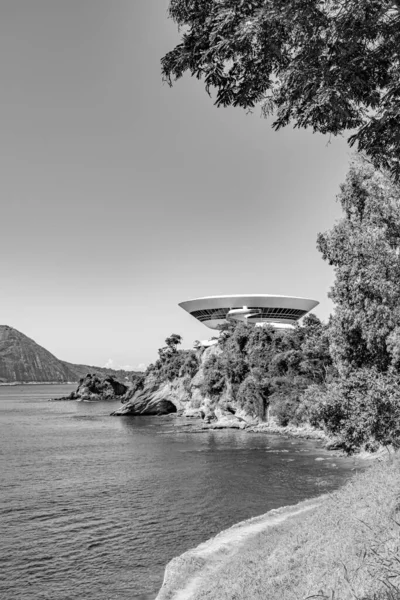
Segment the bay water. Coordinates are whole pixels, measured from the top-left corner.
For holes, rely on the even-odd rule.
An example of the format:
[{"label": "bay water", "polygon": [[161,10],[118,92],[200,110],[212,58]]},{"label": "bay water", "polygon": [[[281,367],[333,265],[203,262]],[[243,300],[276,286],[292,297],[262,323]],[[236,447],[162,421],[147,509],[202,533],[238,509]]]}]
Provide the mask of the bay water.
[{"label": "bay water", "polygon": [[109,413],[119,405],[113,402],[82,403],[73,401],[49,402],[50,398],[67,395],[76,385],[27,385],[23,386],[0,386],[0,597],[4,600],[153,600],[161,586],[165,565],[172,558],[195,546],[237,522],[335,489],[345,482],[359,466],[353,459],[335,457],[316,442],[233,430],[190,433],[183,420],[172,417],[110,417]]}]

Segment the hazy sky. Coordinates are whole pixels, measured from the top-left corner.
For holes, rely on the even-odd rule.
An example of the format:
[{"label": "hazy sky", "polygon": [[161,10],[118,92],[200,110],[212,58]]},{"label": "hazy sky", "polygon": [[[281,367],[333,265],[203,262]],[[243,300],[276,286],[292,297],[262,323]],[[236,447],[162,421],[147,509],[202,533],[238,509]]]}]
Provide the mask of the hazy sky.
[{"label": "hazy sky", "polygon": [[175,331],[184,337],[184,347],[213,334],[178,307],[178,302],[204,295],[263,293],[305,296],[321,301],[315,313],[326,319],[333,308],[326,296],[333,279],[332,269],[324,263],[316,249],[316,234],[331,227],[340,214],[335,198],[347,169],[349,151],[344,139],[332,140],[308,132],[288,129],[275,133],[256,109],[252,116],[239,109],[216,109],[198,81],[186,76],[171,89],[160,81],[160,57],[179,41],[174,23],[167,18],[167,0],[0,0],[0,150],[1,154],[0,203],[0,324],[12,325],[66,361],[103,365],[111,359],[116,364],[137,366],[154,360],[166,336]]}]

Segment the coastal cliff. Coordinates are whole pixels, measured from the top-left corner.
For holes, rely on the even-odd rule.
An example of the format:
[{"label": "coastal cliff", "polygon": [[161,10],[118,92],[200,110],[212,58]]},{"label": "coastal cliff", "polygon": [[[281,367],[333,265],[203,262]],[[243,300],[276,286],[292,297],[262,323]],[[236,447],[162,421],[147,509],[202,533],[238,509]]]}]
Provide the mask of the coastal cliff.
[{"label": "coastal cliff", "polygon": [[198,362],[198,371],[193,375],[186,373],[181,373],[169,380],[160,379],[157,374],[151,371],[124,397],[123,404],[120,408],[112,413],[113,416],[136,415],[161,415],[176,413],[182,416],[192,418],[201,418],[206,423],[215,428],[222,427],[242,428],[260,423],[261,419],[241,408],[235,400],[230,386],[217,398],[204,392],[205,374],[205,365],[213,357],[219,356],[222,352],[218,344],[204,349],[199,349],[193,352]]},{"label": "coastal cliff", "polygon": [[233,427],[238,428],[263,427],[273,421],[279,426],[310,427],[323,430],[325,417],[323,400],[318,401],[335,372],[329,350],[326,328],[314,315],[308,315],[301,326],[289,331],[279,331],[270,326],[254,328],[245,324],[229,324],[221,330],[219,337],[206,347],[196,342],[193,349],[179,349],[182,340],[179,335],[173,334],[164,341],[166,345],[158,350],[159,357],[133,387],[128,401],[113,414],[117,416],[126,415],[164,414],[174,412],[186,417],[201,417],[206,428]]}]

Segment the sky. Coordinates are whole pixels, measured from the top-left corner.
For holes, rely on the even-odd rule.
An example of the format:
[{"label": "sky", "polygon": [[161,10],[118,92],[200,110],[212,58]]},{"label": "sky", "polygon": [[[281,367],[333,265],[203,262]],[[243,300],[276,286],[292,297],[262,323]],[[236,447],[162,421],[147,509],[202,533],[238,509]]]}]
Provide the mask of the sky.
[{"label": "sky", "polygon": [[292,295],[319,299],[316,315],[326,320],[334,308],[326,296],[335,276],[316,249],[317,233],[331,228],[341,213],[335,198],[346,173],[351,154],[344,138],[329,138],[290,127],[275,133],[257,107],[251,115],[238,108],[215,108],[200,82],[187,75],[169,89],[160,76],[160,58],[180,41],[176,26],[167,16],[168,0],[0,0],[0,155],[0,323],[17,328],[63,360],[77,363],[142,368],[157,358],[157,350],[172,332],[183,335],[183,348],[214,334],[180,308],[177,303],[201,296],[248,293]]}]

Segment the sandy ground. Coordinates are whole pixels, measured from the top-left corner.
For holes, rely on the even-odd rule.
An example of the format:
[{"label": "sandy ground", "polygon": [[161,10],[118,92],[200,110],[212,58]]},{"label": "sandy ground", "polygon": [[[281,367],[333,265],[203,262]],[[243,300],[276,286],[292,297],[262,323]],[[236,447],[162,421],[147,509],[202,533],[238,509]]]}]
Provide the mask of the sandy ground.
[{"label": "sandy ground", "polygon": [[167,565],[163,585],[155,600],[193,600],[201,589],[203,583],[211,578],[217,578],[219,570],[239,552],[243,552],[246,544],[258,534],[281,523],[286,520],[298,517],[303,513],[313,510],[323,502],[326,497],[325,495],[292,506],[279,508],[260,516],[237,524],[191,550],[174,559]]}]

